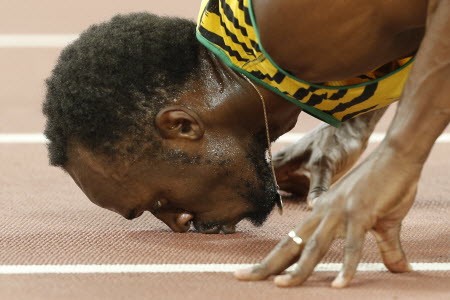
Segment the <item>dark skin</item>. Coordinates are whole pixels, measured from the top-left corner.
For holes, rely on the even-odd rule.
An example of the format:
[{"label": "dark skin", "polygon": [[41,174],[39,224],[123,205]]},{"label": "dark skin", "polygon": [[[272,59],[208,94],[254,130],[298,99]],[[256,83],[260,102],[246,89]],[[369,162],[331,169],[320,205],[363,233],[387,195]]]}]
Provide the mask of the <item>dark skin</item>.
[{"label": "dark skin", "polygon": [[[193,164],[187,164],[164,160],[152,160],[144,147],[135,161],[113,161],[101,155],[97,155],[74,141],[69,148],[68,162],[64,167],[92,202],[100,206],[116,212],[128,219],[132,219],[141,215],[145,211],[150,211],[176,232],[186,232],[193,221],[197,230],[204,233],[233,232],[236,224],[256,209],[246,198],[250,189],[260,189],[255,168],[247,157],[252,139],[258,132],[264,132],[263,112],[259,97],[246,80],[224,65],[209,53],[205,51],[202,60],[202,67],[207,75],[203,81],[194,83],[192,89],[183,93],[175,103],[162,109],[156,116],[155,123],[164,149],[186,152],[188,156],[201,156],[201,162]],[[283,118],[294,120],[285,123],[271,132],[275,138],[293,127],[300,110],[284,100],[274,97],[275,101],[267,105],[271,112],[280,112],[271,114],[270,123],[281,123]],[[273,177],[263,185],[274,186]],[[263,147],[267,148],[267,141],[263,140]],[[242,187],[242,182],[248,182],[248,186]],[[262,91],[266,96],[271,92]],[[274,199],[267,200],[273,205]],[[266,163],[266,173],[270,170]],[[213,162],[206,163],[208,159]]]},{"label": "dark skin", "polygon": [[[370,5],[374,2],[380,8],[385,8],[395,17],[385,20],[396,26],[387,31],[386,40],[393,41],[389,32],[408,32],[409,28],[420,28],[426,24],[426,33],[421,40],[415,63],[396,112],[385,139],[368,158],[328,190],[331,183],[348,162],[355,161],[351,157],[357,150],[344,146],[354,142],[354,133],[372,127],[356,121],[355,126],[346,126],[338,133],[324,129],[314,132],[313,137],[328,139],[333,136],[348,135],[339,139],[344,143],[335,145],[301,141],[278,157],[280,174],[284,173],[286,181],[292,183],[296,179],[288,173],[299,168],[291,174],[311,171],[311,182],[317,182],[319,188],[311,191],[313,212],[292,231],[304,240],[299,246],[289,237],[285,237],[262,262],[249,269],[237,271],[234,275],[241,280],[264,280],[273,274],[276,286],[285,287],[300,285],[308,278],[327,251],[333,240],[338,237],[345,237],[344,259],[342,269],[331,285],[336,288],[347,287],[354,276],[361,257],[366,233],[371,232],[375,237],[385,266],[392,272],[406,272],[411,270],[400,242],[400,233],[402,221],[414,202],[421,171],[435,141],[450,121],[450,79],[450,43],[447,37],[450,30],[450,1],[423,1],[372,2],[363,4],[355,1],[348,1],[355,5]],[[311,161],[301,161],[305,151],[311,151],[310,145],[318,145],[318,162],[328,162],[323,164],[307,164]],[[371,51],[374,62],[385,54],[382,45],[378,45],[381,50],[379,56]],[[393,43],[398,54],[402,53],[403,45]],[[336,155],[319,154],[331,148]],[[278,275],[294,263],[294,270]],[[339,158],[339,152],[345,156],[348,152],[351,159]],[[412,8],[403,10],[396,6]],[[416,39],[411,39],[411,44],[417,43]],[[364,54],[357,51],[352,55]],[[338,11],[345,14],[345,8]]]},{"label": "dark skin", "polygon": [[[421,170],[434,142],[449,122],[450,52],[448,41],[441,38],[450,32],[450,4],[446,1],[419,0],[411,1],[287,1],[254,0],[253,4],[264,47],[278,64],[300,78],[314,82],[345,79],[364,73],[395,59],[401,58],[418,50],[417,59],[395,117],[385,140],[369,158],[345,177],[341,178],[354,163],[365,148],[367,139],[383,112],[370,113],[357,118],[338,129],[324,126],[312,133],[305,139],[276,156],[274,161],[281,184],[288,190],[302,185],[314,210],[294,231],[304,239],[300,247],[287,237],[259,264],[253,268],[236,272],[236,277],[242,280],[261,280],[280,273],[297,260],[298,264],[294,271],[274,278],[278,286],[298,285],[305,281],[326,252],[333,239],[339,236],[346,236],[345,255],[343,269],[333,283],[334,287],[346,287],[355,274],[366,232],[372,231],[377,239],[384,263],[393,273],[411,270],[400,244],[399,235],[402,221],[413,202]],[[183,165],[153,159],[144,149],[134,162],[117,161],[112,162],[72,141],[69,153],[69,160],[65,168],[93,202],[131,218],[148,209],[175,231],[185,232],[193,219],[201,232],[217,232],[217,226],[211,231],[200,224],[220,224],[219,230],[226,231],[255,209],[250,198],[257,196],[249,191],[275,185],[273,180],[258,181],[259,171],[266,176],[268,165],[254,163],[248,157],[254,136],[264,131],[263,112],[258,94],[246,80],[221,63],[210,54],[204,53],[202,64],[204,77],[193,82],[174,103],[159,112],[154,123],[160,136],[164,149],[184,152],[214,160],[211,154],[220,148],[220,158],[226,161],[227,173],[220,173],[216,163]],[[294,126],[300,111],[297,107],[258,86],[265,99],[269,120],[269,130],[273,139],[288,131]],[[274,200],[268,189],[261,197],[273,205]],[[168,203],[163,212],[156,205],[162,198]],[[368,194],[367,185],[384,193]],[[342,179],[326,193],[331,184],[338,179]],[[258,161],[263,162],[265,158],[262,151]],[[246,186],[239,186],[239,182],[249,182]],[[300,19],[298,12],[306,12]]]}]

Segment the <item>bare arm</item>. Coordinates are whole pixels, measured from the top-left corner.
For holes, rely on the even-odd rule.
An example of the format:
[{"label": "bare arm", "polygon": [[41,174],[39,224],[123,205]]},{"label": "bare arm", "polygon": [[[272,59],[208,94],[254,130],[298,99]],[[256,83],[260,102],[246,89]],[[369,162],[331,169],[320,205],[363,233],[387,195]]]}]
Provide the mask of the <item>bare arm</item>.
[{"label": "bare arm", "polygon": [[427,31],[417,56],[416,62],[406,87],[395,116],[387,133],[386,143],[410,159],[420,163],[425,161],[436,139],[449,123],[450,117],[450,0],[430,0],[427,22]]},{"label": "bare arm", "polygon": [[311,214],[294,229],[294,233],[303,239],[299,246],[290,236],[281,241],[261,263],[250,269],[236,272],[235,276],[242,280],[260,280],[281,272],[299,257],[298,263],[294,269],[274,278],[275,284],[282,286],[289,286],[301,284],[307,279],[327,251],[336,236],[345,236],[344,258],[343,267],[331,286],[340,288],[347,286],[353,278],[362,255],[364,239],[368,230],[374,234],[384,263],[391,272],[409,272],[410,267],[400,242],[400,234],[402,221],[413,204],[422,167],[436,139],[450,121],[450,0],[430,1],[427,31],[419,51],[416,62],[386,139],[366,160],[320,197]]}]

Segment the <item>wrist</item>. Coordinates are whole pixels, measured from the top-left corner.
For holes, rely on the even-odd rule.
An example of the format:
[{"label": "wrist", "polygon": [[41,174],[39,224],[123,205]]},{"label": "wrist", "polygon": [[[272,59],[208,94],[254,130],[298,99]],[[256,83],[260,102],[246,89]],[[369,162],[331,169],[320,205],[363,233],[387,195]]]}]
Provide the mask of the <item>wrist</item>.
[{"label": "wrist", "polygon": [[431,149],[432,145],[428,145],[423,141],[414,139],[414,137],[409,134],[403,134],[388,132],[380,147],[382,147],[392,155],[393,155],[399,159],[414,164],[416,163],[422,165],[426,160]]},{"label": "wrist", "polygon": [[362,141],[367,141],[374,130],[376,125],[386,111],[387,107],[380,109],[363,114],[357,117],[344,122],[342,126],[344,131],[349,135],[357,136]]}]

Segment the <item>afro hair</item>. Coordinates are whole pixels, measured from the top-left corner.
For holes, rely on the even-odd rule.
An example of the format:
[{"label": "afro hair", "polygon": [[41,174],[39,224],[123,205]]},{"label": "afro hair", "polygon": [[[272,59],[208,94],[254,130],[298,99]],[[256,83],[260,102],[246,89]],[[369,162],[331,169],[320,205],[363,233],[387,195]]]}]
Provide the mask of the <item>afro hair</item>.
[{"label": "afro hair", "polygon": [[[43,105],[43,112],[47,119],[45,133],[49,141],[48,147],[50,164],[56,166],[64,166],[67,160],[67,143],[73,140],[92,150],[108,155],[126,155],[134,151],[144,142],[156,145],[154,130],[154,118],[158,111],[171,99],[176,96],[198,69],[200,45],[195,38],[195,25],[192,21],[171,17],[162,17],[147,13],[135,13],[115,16],[110,21],[92,26],[81,34],[79,38],[63,50],[51,75],[46,81],[47,93]],[[121,144],[124,140],[127,145],[125,150]]]}]

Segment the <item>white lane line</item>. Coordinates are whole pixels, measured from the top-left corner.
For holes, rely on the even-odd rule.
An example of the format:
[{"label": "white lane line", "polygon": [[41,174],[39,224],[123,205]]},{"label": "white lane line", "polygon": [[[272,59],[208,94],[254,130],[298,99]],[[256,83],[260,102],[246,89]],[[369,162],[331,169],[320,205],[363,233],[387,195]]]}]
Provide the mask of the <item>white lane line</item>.
[{"label": "white lane line", "polygon": [[[135,265],[127,264],[112,264],[86,265],[77,264],[73,265],[4,265],[0,266],[0,275],[27,274],[80,274],[103,273],[212,273],[224,273],[233,272],[238,269],[249,268],[252,264],[139,264]],[[450,271],[450,263],[412,263],[413,270],[418,271],[427,271],[431,272]],[[382,272],[387,270],[382,263],[360,263],[358,267],[358,271],[363,272]],[[314,271],[318,272],[336,272],[340,271],[342,264],[338,263],[318,264]]]},{"label": "white lane line", "polygon": [[0,48],[61,48],[66,46],[77,38],[78,38],[78,34],[0,34]]},{"label": "white lane line", "polygon": [[[0,134],[0,144],[46,144],[47,140],[44,135],[39,133],[33,134]],[[287,133],[279,138],[275,143],[293,143],[305,136],[305,133]],[[378,143],[382,141],[385,137],[385,133],[373,133],[369,140],[369,143]],[[438,139],[435,143],[450,143],[450,133],[443,133]]]},{"label": "white lane line", "polygon": [[0,143],[3,144],[42,144],[47,143],[47,140],[43,134],[0,134]]}]

